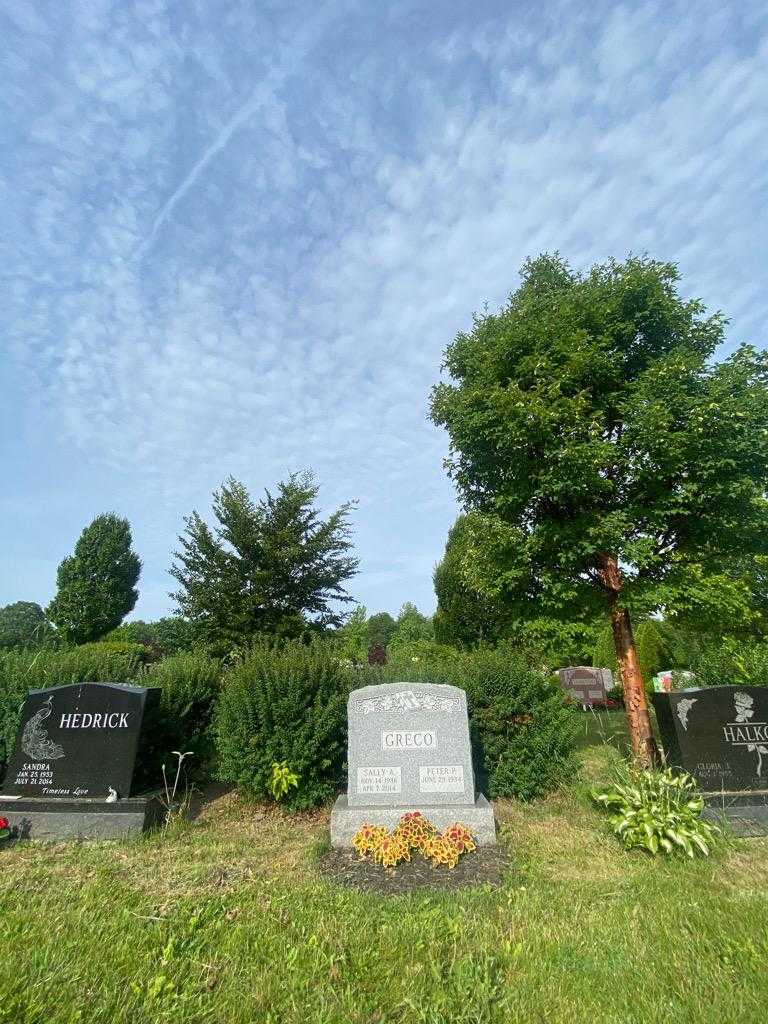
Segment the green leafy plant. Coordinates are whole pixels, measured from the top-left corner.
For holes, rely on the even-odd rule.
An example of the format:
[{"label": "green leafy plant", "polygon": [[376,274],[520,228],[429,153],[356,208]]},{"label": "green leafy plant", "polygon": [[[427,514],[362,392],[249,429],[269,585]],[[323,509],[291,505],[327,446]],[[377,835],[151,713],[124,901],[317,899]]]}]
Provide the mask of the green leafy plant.
[{"label": "green leafy plant", "polygon": [[722,833],[718,825],[702,820],[701,815],[704,803],[692,777],[686,773],[676,773],[670,768],[651,770],[641,770],[628,765],[622,765],[617,768],[613,782],[608,787],[596,787],[591,790],[592,799],[612,812],[608,823],[627,849],[641,848],[655,855],[661,852],[668,854],[683,853],[691,858],[697,855],[707,856]]},{"label": "green leafy plant", "polygon": [[272,762],[271,775],[268,783],[268,787],[275,801],[278,802],[286,795],[292,787],[298,788],[299,782],[299,776],[290,769],[286,761],[280,762]]},{"label": "green leafy plant", "polygon": [[221,781],[234,782],[246,792],[258,798],[271,798],[272,764],[286,762],[298,777],[298,785],[285,794],[284,804],[289,811],[305,810],[335,796],[344,782],[344,761],[346,753],[346,705],[351,681],[333,646],[317,642],[307,645],[296,642],[287,642],[274,646],[258,644],[226,673],[216,709],[213,727],[217,751],[217,774]]},{"label": "green leafy plant", "polygon": [[137,586],[142,563],[132,548],[132,537],[129,522],[111,512],[96,517],[83,531],[75,546],[74,554],[61,562],[57,572],[57,593],[45,612],[68,643],[94,642],[118,626],[135,605],[138,598]]}]

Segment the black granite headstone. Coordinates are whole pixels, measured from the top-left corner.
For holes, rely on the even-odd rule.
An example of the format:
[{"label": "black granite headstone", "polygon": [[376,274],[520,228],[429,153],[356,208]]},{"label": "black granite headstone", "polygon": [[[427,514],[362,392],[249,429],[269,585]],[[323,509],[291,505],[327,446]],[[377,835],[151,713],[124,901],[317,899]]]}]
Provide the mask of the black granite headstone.
[{"label": "black granite headstone", "polygon": [[160,689],[108,683],[82,683],[29,692],[24,705],[15,748],[7,766],[3,795],[64,799],[106,799],[112,790],[120,798],[130,797],[137,759],[142,746],[145,712],[159,697]]},{"label": "black granite headstone", "polygon": [[708,792],[760,791],[768,789],[768,687],[720,686],[652,694],[652,698],[666,756],[670,764],[683,769],[694,776],[702,790]]}]

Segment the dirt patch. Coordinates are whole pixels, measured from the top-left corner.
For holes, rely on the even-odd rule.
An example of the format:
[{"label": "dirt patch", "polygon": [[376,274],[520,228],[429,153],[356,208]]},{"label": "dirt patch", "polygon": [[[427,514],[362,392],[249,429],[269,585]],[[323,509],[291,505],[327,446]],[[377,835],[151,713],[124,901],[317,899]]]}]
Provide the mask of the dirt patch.
[{"label": "dirt patch", "polygon": [[454,890],[467,887],[486,885],[500,886],[512,862],[508,851],[500,845],[480,848],[462,857],[455,868],[434,867],[421,856],[415,855],[410,862],[403,862],[395,868],[385,868],[366,859],[361,861],[355,851],[348,849],[331,849],[320,858],[318,865],[322,877],[348,887],[383,894],[402,894],[420,890]]}]

